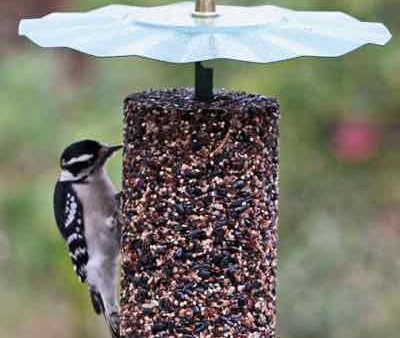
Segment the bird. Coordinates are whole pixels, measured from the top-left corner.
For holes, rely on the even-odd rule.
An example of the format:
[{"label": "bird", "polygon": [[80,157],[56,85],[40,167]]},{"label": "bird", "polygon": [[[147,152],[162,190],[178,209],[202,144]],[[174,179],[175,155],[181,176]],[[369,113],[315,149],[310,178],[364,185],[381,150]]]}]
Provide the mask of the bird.
[{"label": "bird", "polygon": [[61,235],[65,241],[75,272],[82,283],[87,285],[94,310],[97,315],[103,315],[108,325],[112,338],[118,338],[120,317],[117,296],[118,267],[120,246],[120,223],[119,202],[121,194],[117,192],[105,169],[106,162],[115,153],[124,147],[120,145],[112,146],[92,140],[83,140],[72,143],[63,150],[60,159],[60,173],[54,189],[54,213],[57,226]]}]

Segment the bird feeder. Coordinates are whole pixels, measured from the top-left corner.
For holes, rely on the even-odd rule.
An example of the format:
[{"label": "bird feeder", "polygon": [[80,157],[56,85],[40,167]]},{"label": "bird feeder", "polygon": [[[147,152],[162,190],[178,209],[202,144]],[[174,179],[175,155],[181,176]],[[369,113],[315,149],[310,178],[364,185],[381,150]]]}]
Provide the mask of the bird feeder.
[{"label": "bird feeder", "polygon": [[272,338],[276,332],[276,299],[279,154],[279,106],[276,100],[264,96],[213,89],[213,70],[204,67],[201,62],[206,60],[227,59],[261,63],[275,62],[303,56],[338,57],[369,43],[383,45],[390,40],[390,34],[383,24],[363,22],[339,12],[301,12],[275,6],[217,6],[213,0],[200,0],[157,7],[140,7],[112,5],[84,13],[54,13],[40,19],[22,20],[19,32],[43,47],[67,47],[98,57],[137,56],[175,63],[195,63],[195,89],[151,90],[131,95],[124,102],[123,215],[122,246],[121,336],[132,338],[163,337],[193,337]]}]

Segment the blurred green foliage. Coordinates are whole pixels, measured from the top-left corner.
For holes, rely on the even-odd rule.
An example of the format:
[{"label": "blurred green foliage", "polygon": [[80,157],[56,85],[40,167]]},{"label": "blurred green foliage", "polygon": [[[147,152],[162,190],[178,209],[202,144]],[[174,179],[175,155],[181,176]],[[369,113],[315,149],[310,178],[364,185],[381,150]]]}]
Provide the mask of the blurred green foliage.
[{"label": "blurred green foliage", "polygon": [[[268,65],[259,65],[225,61],[207,62],[216,69],[216,86],[228,89],[259,93],[279,98],[282,106],[280,254],[279,277],[279,329],[281,338],[362,338],[398,338],[400,330],[398,286],[400,282],[400,182],[399,178],[400,106],[400,47],[395,37],[386,48],[369,46],[340,59],[303,59]],[[132,92],[150,88],[191,86],[193,81],[193,66],[168,64],[134,58],[99,60],[63,50],[43,50],[26,41],[21,48],[8,48],[0,57],[0,297],[0,338],[40,337],[63,338],[106,337],[106,331],[101,320],[92,313],[85,288],[77,282],[61,239],[55,227],[52,211],[52,192],[58,169],[58,155],[65,145],[78,138],[91,138],[118,143],[122,138],[122,122],[121,103],[124,97]],[[281,0],[276,4],[304,10],[342,10],[364,20],[385,22],[396,38],[400,33],[399,24],[400,3],[396,0],[300,0]],[[379,134],[378,147],[366,161],[351,161],[338,157],[333,139],[336,126],[360,119],[369,123]],[[85,10],[112,3],[108,0],[82,1],[66,4],[64,8]],[[120,160],[117,156],[109,166],[114,181],[120,186]],[[170,1],[126,0],[118,3],[137,5],[162,5]],[[265,1],[219,1],[223,3],[255,5]]]}]

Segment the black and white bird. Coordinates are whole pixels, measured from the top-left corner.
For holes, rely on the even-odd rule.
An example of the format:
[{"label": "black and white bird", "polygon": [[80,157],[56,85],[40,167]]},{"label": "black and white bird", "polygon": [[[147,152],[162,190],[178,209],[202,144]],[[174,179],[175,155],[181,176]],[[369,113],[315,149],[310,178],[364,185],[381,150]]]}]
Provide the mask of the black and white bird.
[{"label": "black and white bird", "polygon": [[81,282],[86,283],[88,286],[93,306],[97,314],[103,314],[110,328],[113,338],[119,337],[119,311],[117,297],[117,275],[120,243],[119,204],[119,196],[116,191],[104,168],[106,161],[123,146],[111,146],[91,140],[84,140],[72,144],[65,149],[60,158],[61,172],[55,188],[54,197],[54,209],[56,221],[61,234],[66,242],[75,271]]}]

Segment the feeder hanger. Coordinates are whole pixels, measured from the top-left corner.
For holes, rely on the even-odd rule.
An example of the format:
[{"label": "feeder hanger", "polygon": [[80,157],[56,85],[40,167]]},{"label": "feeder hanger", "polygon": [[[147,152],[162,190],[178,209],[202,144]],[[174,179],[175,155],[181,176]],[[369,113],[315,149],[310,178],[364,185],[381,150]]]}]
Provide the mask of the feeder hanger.
[{"label": "feeder hanger", "polygon": [[195,17],[200,18],[206,18],[215,17],[219,15],[216,11],[216,4],[215,0],[196,0],[195,11],[191,14]]},{"label": "feeder hanger", "polygon": [[[195,62],[195,96],[196,100],[204,102],[208,102],[212,100],[213,96],[213,69],[204,67],[201,62]],[[215,0],[196,0],[195,10],[192,14],[193,17],[201,19],[213,18],[218,16],[218,13],[216,11],[216,4]]]}]

